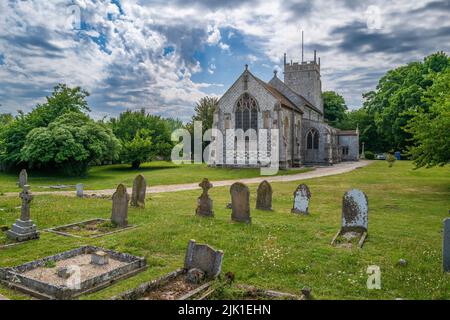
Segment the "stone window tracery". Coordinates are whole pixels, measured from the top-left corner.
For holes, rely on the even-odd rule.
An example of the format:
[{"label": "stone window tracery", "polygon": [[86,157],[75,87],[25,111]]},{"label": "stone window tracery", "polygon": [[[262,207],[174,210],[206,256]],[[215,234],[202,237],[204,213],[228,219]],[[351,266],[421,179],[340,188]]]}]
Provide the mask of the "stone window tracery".
[{"label": "stone window tracery", "polygon": [[258,105],[256,100],[251,96],[247,93],[244,93],[239,99],[236,104],[235,117],[235,129],[242,129],[245,133],[249,129],[258,130]]}]

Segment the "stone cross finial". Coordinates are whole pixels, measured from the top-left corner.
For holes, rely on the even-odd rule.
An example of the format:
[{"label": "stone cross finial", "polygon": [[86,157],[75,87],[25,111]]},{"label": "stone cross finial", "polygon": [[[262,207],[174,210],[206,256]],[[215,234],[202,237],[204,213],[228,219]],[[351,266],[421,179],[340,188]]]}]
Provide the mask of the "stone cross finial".
[{"label": "stone cross finial", "polygon": [[277,70],[274,70],[273,72],[275,77],[277,77]]},{"label": "stone cross finial", "polygon": [[208,194],[208,190],[212,188],[213,186],[206,177],[205,177],[199,185],[202,189],[203,191],[201,195],[197,200],[197,205],[196,214],[200,216],[207,216],[211,217],[214,215],[213,208],[213,202],[211,198],[210,198]]},{"label": "stone cross finial", "polygon": [[210,189],[214,186],[209,182],[210,181],[206,178],[205,177],[199,185],[203,190],[203,194],[207,194],[209,189]]},{"label": "stone cross finial", "polygon": [[249,70],[248,69],[248,64],[245,64],[245,71]]},{"label": "stone cross finial", "polygon": [[30,220],[30,204],[33,199],[33,196],[30,191],[30,187],[29,185],[25,185],[23,186],[23,190],[19,195],[22,200],[21,212],[21,216],[19,220],[26,221]]}]

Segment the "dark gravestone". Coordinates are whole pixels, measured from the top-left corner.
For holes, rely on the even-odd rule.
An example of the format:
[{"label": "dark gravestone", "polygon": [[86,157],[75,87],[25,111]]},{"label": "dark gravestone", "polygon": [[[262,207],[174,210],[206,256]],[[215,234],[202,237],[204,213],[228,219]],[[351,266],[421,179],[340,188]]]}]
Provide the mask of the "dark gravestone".
[{"label": "dark gravestone", "polygon": [[129,195],[127,192],[126,188],[123,184],[119,184],[115,192],[112,197],[112,210],[111,221],[116,224],[120,227],[126,227],[128,224],[128,211]]},{"label": "dark gravestone", "polygon": [[249,201],[250,193],[248,188],[244,183],[236,182],[230,187],[230,191],[232,203],[232,213],[231,218],[233,221],[251,223]]},{"label": "dark gravestone", "polygon": [[304,184],[300,184],[294,192],[294,196],[293,207],[291,211],[293,213],[301,214],[305,214],[305,215],[309,214],[309,202],[311,197],[311,193],[307,185]]},{"label": "dark gravestone", "polygon": [[144,208],[145,206],[145,199],[147,186],[146,181],[143,175],[139,174],[134,180],[133,185],[131,199],[130,205],[134,207]]},{"label": "dark gravestone", "polygon": [[262,181],[258,187],[257,192],[256,205],[256,209],[263,210],[271,211],[272,209],[272,188],[269,182],[265,180],[263,181]]},{"label": "dark gravestone", "polygon": [[213,202],[211,198],[209,197],[208,190],[214,186],[209,182],[208,178],[204,178],[202,182],[198,185],[202,188],[203,191],[201,195],[197,200],[197,203],[196,214],[200,216],[207,216],[209,217],[214,216],[213,207]]},{"label": "dark gravestone", "polygon": [[450,272],[450,218],[446,218],[444,221],[444,228],[443,233],[444,231],[443,238],[443,268],[444,272]]},{"label": "dark gravestone", "polygon": [[22,199],[21,214],[20,219],[17,219],[15,223],[13,224],[11,230],[6,231],[6,235],[11,239],[18,241],[25,241],[39,238],[39,233],[36,226],[30,218],[30,204],[33,199],[30,189],[30,185],[24,185],[23,190],[20,194],[20,198]]},{"label": "dark gravestone", "polygon": [[188,246],[185,258],[185,262],[184,267],[187,271],[195,268],[205,272],[207,278],[212,278],[217,277],[221,271],[223,255],[223,251],[214,249],[208,245],[204,244],[196,244],[196,240],[190,240]]}]

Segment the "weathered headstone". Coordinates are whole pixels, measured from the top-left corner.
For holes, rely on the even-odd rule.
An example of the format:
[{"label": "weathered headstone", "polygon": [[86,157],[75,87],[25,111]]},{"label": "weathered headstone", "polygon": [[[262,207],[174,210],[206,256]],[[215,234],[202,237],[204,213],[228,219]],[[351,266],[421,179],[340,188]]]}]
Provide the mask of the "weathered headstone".
[{"label": "weathered headstone", "polygon": [[119,184],[115,192],[112,197],[112,210],[111,221],[116,224],[120,227],[126,227],[128,224],[128,211],[129,195],[127,192],[126,188],[123,184]]},{"label": "weathered headstone", "polygon": [[83,184],[82,183],[78,183],[77,185],[76,183],[76,196],[82,198],[83,198],[84,194],[83,188]]},{"label": "weathered headstone", "polygon": [[185,262],[184,267],[188,271],[195,268],[199,269],[206,273],[206,277],[211,278],[217,277],[221,271],[223,256],[223,251],[214,249],[208,245],[204,244],[196,244],[196,240],[190,240],[188,246],[185,258]]},{"label": "weathered headstone", "polygon": [[39,233],[36,226],[30,218],[30,204],[33,199],[30,189],[30,185],[24,185],[23,190],[20,194],[20,198],[22,199],[21,214],[20,219],[17,219],[15,223],[13,224],[11,229],[6,232],[7,236],[11,239],[18,241],[24,241],[39,238]]},{"label": "weathered headstone", "polygon": [[340,237],[342,241],[347,242],[341,245],[343,246],[351,246],[352,240],[359,238],[357,246],[362,247],[368,232],[368,199],[365,193],[357,189],[352,189],[344,194],[342,208],[342,224],[340,230],[332,240],[332,244],[336,244],[336,240]]},{"label": "weathered headstone", "polygon": [[147,186],[146,181],[143,175],[139,174],[134,180],[133,185],[131,199],[130,205],[134,207],[138,207],[143,208],[145,207],[145,199]]},{"label": "weathered headstone", "polygon": [[232,213],[231,218],[233,221],[250,223],[251,222],[249,201],[250,193],[249,189],[244,183],[236,182],[230,187],[230,191],[232,203]]},{"label": "weathered headstone", "polygon": [[293,207],[291,211],[293,213],[301,214],[305,214],[305,215],[309,214],[309,202],[311,197],[311,193],[307,185],[303,184],[300,184],[294,192],[294,196]]},{"label": "weathered headstone", "polygon": [[28,184],[28,180],[27,171],[24,169],[23,168],[20,172],[19,176],[19,180],[17,184],[19,188],[24,188],[24,186]]},{"label": "weathered headstone", "polygon": [[209,217],[214,216],[213,207],[213,202],[211,198],[209,197],[208,190],[214,186],[209,182],[208,178],[204,178],[202,182],[198,185],[203,189],[201,196],[197,199],[197,203],[196,214],[200,216],[207,216]]},{"label": "weathered headstone", "polygon": [[367,232],[368,228],[368,199],[364,192],[357,189],[352,189],[344,194],[343,200],[342,215],[342,232],[353,231],[362,231]]},{"label": "weathered headstone", "polygon": [[257,192],[256,205],[256,209],[263,210],[271,211],[272,209],[272,188],[269,182],[265,180],[263,181],[262,181],[258,187]]},{"label": "weathered headstone", "polygon": [[446,218],[443,223],[444,224],[443,235],[443,268],[444,272],[450,272],[450,218]]},{"label": "weathered headstone", "polygon": [[100,266],[105,265],[109,263],[109,257],[107,253],[103,251],[97,251],[91,254],[91,264],[98,265]]}]

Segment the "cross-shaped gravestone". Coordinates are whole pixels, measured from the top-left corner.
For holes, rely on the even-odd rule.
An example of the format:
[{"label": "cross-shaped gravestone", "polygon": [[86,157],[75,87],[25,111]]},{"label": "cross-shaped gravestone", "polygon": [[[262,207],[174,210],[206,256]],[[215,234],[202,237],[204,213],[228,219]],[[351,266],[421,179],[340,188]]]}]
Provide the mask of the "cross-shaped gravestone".
[{"label": "cross-shaped gravestone", "polygon": [[30,191],[30,186],[28,185],[24,185],[23,190],[20,194],[20,198],[22,199],[21,214],[20,220],[25,221],[26,221],[30,220],[30,204],[33,199],[33,196]]},{"label": "cross-shaped gravestone", "polygon": [[196,214],[200,216],[212,216],[214,215],[213,208],[213,202],[211,198],[209,197],[208,190],[212,188],[213,186],[206,177],[205,177],[199,185],[202,189],[203,190],[201,196],[198,198],[197,203]]},{"label": "cross-shaped gravestone", "polygon": [[138,207],[143,208],[145,207],[145,202],[146,190],[147,186],[146,181],[143,175],[139,174],[134,180],[133,185],[131,198],[130,205],[134,207]]}]

